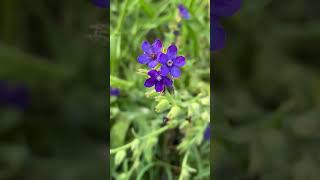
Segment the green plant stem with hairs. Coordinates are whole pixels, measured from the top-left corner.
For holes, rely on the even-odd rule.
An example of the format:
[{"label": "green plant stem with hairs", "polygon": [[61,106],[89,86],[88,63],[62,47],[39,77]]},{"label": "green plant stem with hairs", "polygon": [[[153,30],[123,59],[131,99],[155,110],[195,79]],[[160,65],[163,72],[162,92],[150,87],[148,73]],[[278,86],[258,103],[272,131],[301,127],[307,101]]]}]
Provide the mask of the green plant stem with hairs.
[{"label": "green plant stem with hairs", "polygon": [[189,173],[187,167],[187,163],[190,151],[189,153],[189,150],[185,153],[181,167],[181,172],[179,178],[179,180],[184,180],[185,178]]},{"label": "green plant stem with hairs", "polygon": [[177,127],[178,123],[176,121],[172,121],[172,122],[165,126],[153,132],[139,138],[134,139],[134,140],[129,143],[125,145],[114,149],[110,149],[110,155],[114,154],[120,151],[125,150],[131,147],[136,140],[140,140],[147,139],[151,137],[157,136],[170,129]]}]

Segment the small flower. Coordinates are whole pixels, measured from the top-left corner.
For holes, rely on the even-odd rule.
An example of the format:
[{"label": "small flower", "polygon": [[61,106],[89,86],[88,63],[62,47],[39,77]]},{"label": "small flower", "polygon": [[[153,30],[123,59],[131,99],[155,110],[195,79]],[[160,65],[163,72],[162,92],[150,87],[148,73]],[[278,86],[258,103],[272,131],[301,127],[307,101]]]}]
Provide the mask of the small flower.
[{"label": "small flower", "polygon": [[166,54],[164,54],[162,53],[159,58],[159,61],[162,65],[160,70],[163,75],[167,75],[170,71],[171,76],[175,78],[179,77],[181,73],[179,68],[185,65],[185,57],[183,56],[177,56],[177,48],[175,45],[171,45],[168,49]]},{"label": "small flower", "polygon": [[211,135],[210,125],[209,123],[204,133],[204,138],[205,140],[209,140]]},{"label": "small flower", "polygon": [[151,77],[145,81],[144,86],[146,87],[150,87],[155,86],[155,88],[156,92],[162,92],[165,88],[165,86],[170,87],[172,87],[173,81],[164,75],[159,72],[160,71],[154,70],[150,70],[148,73],[148,75]]},{"label": "small flower", "polygon": [[190,19],[190,15],[188,9],[187,11],[186,7],[181,4],[178,5],[179,12],[181,17],[185,19]]},{"label": "small flower", "polygon": [[223,28],[219,23],[219,18],[222,17],[226,17],[234,15],[240,8],[242,3],[242,0],[214,0],[213,2],[213,6],[210,6],[214,9],[212,10],[211,8],[210,21],[211,26],[210,28],[210,32],[211,36],[210,37],[211,45],[210,49],[213,51],[221,50],[225,46],[226,34]]},{"label": "small flower", "polygon": [[110,96],[119,96],[120,94],[120,90],[117,88],[110,87]]},{"label": "small flower", "polygon": [[159,39],[155,40],[151,46],[148,41],[144,41],[141,46],[141,47],[144,52],[144,53],[137,58],[137,61],[141,64],[147,64],[149,68],[154,68],[158,63],[158,59],[160,54],[161,54],[162,47],[162,43]]},{"label": "small flower", "polygon": [[109,0],[91,0],[92,3],[98,7],[103,8],[108,8],[109,6]]}]

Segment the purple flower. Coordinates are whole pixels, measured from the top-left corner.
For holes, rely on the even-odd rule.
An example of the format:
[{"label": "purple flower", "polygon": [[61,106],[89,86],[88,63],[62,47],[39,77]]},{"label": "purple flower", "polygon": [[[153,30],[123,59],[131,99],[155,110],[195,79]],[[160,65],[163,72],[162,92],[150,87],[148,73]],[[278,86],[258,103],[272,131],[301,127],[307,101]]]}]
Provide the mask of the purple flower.
[{"label": "purple flower", "polygon": [[211,123],[209,123],[204,133],[204,138],[205,140],[209,140],[211,135],[210,124]]},{"label": "purple flower", "polygon": [[148,75],[151,77],[145,81],[144,86],[146,87],[150,87],[155,86],[155,88],[156,92],[162,92],[165,88],[165,86],[170,87],[172,87],[173,81],[164,75],[159,72],[160,71],[154,70],[150,70],[148,73]]},{"label": "purple flower", "polygon": [[109,6],[109,0],[91,0],[92,3],[98,7],[103,8],[108,8]]},{"label": "purple flower", "polygon": [[183,56],[177,56],[177,47],[174,45],[170,45],[167,51],[167,54],[163,54],[163,52],[160,56],[159,61],[162,65],[160,70],[163,75],[167,75],[170,71],[171,76],[175,78],[179,77],[181,73],[179,68],[185,65],[185,57]]},{"label": "purple flower", "polygon": [[141,47],[144,52],[144,53],[137,58],[137,61],[141,64],[146,64],[149,66],[147,67],[154,68],[158,63],[159,56],[161,53],[162,47],[162,43],[159,39],[155,40],[151,46],[148,41],[144,41],[141,46]]},{"label": "purple flower", "polygon": [[179,12],[181,17],[185,19],[190,19],[190,15],[188,9],[187,11],[186,7],[181,4],[178,5]]},{"label": "purple flower", "polygon": [[221,50],[225,46],[226,34],[222,26],[218,22],[220,17],[226,17],[234,15],[240,8],[242,3],[242,0],[214,0],[213,3],[213,9],[211,9],[210,17],[211,19],[211,26],[210,30],[211,36],[210,42],[211,40],[211,45],[210,49],[213,51]]},{"label": "purple flower", "polygon": [[110,87],[110,96],[119,96],[120,94],[120,90],[117,88]]},{"label": "purple flower", "polygon": [[0,105],[3,106],[12,106],[23,109],[27,107],[29,103],[29,95],[28,91],[26,87],[22,85],[19,85],[14,87],[10,87],[8,83],[4,81],[0,81]]}]

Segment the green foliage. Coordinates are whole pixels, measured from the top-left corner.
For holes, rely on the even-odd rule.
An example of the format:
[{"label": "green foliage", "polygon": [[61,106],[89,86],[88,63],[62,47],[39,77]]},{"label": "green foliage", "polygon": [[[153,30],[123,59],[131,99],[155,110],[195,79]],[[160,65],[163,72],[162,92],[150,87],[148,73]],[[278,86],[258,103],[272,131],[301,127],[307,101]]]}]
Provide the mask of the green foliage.
[{"label": "green foliage", "polygon": [[[110,86],[120,88],[122,94],[111,101],[111,120],[110,125],[112,130],[117,129],[110,135],[111,144],[110,157],[115,157],[115,161],[111,161],[111,176],[116,179],[158,179],[162,178],[175,179],[208,179],[210,175],[210,166],[209,157],[210,148],[209,143],[203,140],[203,133],[210,120],[210,83],[209,22],[209,2],[188,0],[182,2],[190,10],[192,18],[188,20],[182,20],[178,15],[177,5],[180,1],[123,0],[111,3],[111,41],[115,43],[111,47],[111,69]],[[148,78],[146,66],[138,63],[136,59],[142,53],[141,44],[145,39],[151,43],[158,37],[167,48],[172,42],[178,46],[178,54],[186,56],[186,65],[181,69],[182,73],[180,78],[174,80],[174,95],[167,92],[163,94],[156,93],[153,87],[149,89],[144,87],[144,81]],[[181,31],[179,36],[174,36],[173,31],[177,30],[178,21],[182,23]],[[119,123],[130,124],[129,129],[120,127]],[[123,151],[126,151],[126,156],[122,159]]]}]

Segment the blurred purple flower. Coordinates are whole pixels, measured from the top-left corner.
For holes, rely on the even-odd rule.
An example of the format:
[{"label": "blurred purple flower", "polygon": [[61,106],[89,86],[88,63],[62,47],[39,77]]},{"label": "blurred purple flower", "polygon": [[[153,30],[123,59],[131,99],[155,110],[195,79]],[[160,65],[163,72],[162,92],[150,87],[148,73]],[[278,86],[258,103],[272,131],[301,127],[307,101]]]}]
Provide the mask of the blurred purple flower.
[{"label": "blurred purple flower", "polygon": [[234,15],[240,8],[242,3],[242,0],[213,0],[213,4],[210,15],[211,26],[210,31],[211,36],[210,42],[211,40],[211,45],[210,49],[213,51],[221,50],[225,46],[226,34],[223,28],[219,23],[219,18],[222,17],[226,17]]},{"label": "blurred purple flower", "polygon": [[119,96],[120,94],[120,90],[117,88],[110,87],[110,96]]},{"label": "blurred purple flower", "polygon": [[141,46],[142,49],[144,53],[137,58],[137,61],[141,64],[147,64],[149,68],[154,68],[158,63],[159,56],[161,53],[162,47],[162,43],[159,39],[155,40],[151,46],[148,41],[144,41]]},{"label": "blurred purple flower", "polygon": [[167,77],[166,76],[161,74],[159,71],[155,70],[150,70],[148,73],[148,75],[151,77],[145,81],[144,86],[146,87],[150,87],[155,86],[156,93],[157,92],[162,92],[165,88],[165,86],[170,87],[172,87],[173,82],[172,81],[172,80]]},{"label": "blurred purple flower", "polygon": [[98,7],[103,8],[108,8],[109,6],[109,0],[91,0],[92,3]]},{"label": "blurred purple flower", "polygon": [[204,133],[204,138],[205,140],[209,140],[211,135],[210,123],[209,123]]},{"label": "blurred purple flower", "polygon": [[160,70],[163,75],[167,75],[170,71],[171,76],[175,78],[179,77],[181,73],[180,68],[181,67],[185,65],[185,57],[183,56],[177,56],[177,48],[175,45],[171,45],[168,49],[166,54],[164,54],[162,53],[159,58],[159,61],[162,65]]},{"label": "blurred purple flower", "polygon": [[13,106],[19,108],[24,109],[28,106],[29,102],[29,95],[28,91],[26,87],[22,85],[19,85],[15,87],[10,87],[8,83],[4,81],[0,81],[0,105],[3,106]]},{"label": "blurred purple flower", "polygon": [[181,4],[179,4],[178,7],[180,16],[185,19],[190,19],[190,14],[188,10],[187,11],[186,7]]}]

